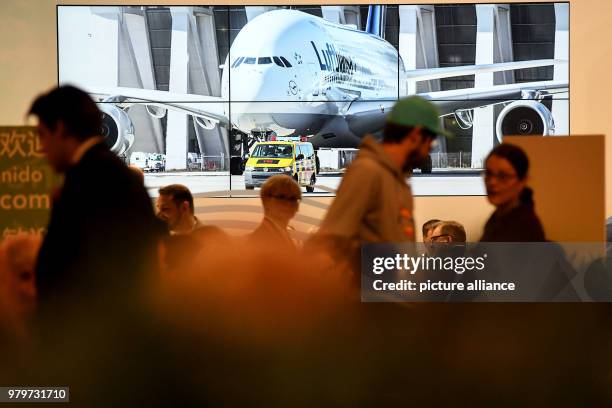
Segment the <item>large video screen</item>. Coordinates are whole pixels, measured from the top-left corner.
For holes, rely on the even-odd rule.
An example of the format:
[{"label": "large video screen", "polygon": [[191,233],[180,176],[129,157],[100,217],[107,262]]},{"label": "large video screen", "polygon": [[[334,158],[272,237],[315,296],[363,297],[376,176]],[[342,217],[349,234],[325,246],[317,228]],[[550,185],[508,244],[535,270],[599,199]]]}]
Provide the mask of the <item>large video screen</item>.
[{"label": "large video screen", "polygon": [[415,195],[484,195],[480,174],[486,154],[507,135],[563,136],[569,133],[569,3],[527,3],[523,4],[281,6],[58,6],[59,83],[81,86],[96,99],[104,115],[103,133],[109,146],[128,163],[143,168],[151,193],[164,184],[185,183],[196,195],[248,195],[272,174],[285,173],[295,177],[307,194],[333,195],[366,134],[381,138],[386,116],[398,98],[417,94],[435,103],[440,111],[440,122],[456,137],[440,139],[429,160],[413,172],[411,183]]}]

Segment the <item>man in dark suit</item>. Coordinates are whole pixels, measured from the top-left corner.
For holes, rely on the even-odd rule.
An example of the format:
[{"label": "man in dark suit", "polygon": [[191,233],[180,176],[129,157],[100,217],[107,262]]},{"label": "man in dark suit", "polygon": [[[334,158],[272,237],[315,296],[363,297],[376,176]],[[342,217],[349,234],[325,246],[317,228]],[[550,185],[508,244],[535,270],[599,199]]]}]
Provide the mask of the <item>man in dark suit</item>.
[{"label": "man in dark suit", "polygon": [[49,226],[37,260],[36,279],[39,303],[43,312],[48,305],[71,306],[129,299],[135,289],[143,285],[145,274],[150,273],[157,259],[157,244],[160,231],[153,212],[152,203],[141,180],[104,144],[104,138],[99,136],[101,127],[101,113],[94,102],[85,92],[70,86],[62,86],[38,97],[31,106],[29,113],[36,116],[43,150],[54,171],[65,175],[63,186],[54,199]]},{"label": "man in dark suit", "polygon": [[260,194],[264,212],[264,217],[257,229],[250,234],[249,241],[253,243],[265,244],[271,244],[286,250],[295,250],[296,246],[291,237],[288,230],[290,221],[296,214],[299,208],[299,203],[301,199],[301,191],[300,187],[294,179],[287,175],[275,175],[266,180],[261,189]]}]

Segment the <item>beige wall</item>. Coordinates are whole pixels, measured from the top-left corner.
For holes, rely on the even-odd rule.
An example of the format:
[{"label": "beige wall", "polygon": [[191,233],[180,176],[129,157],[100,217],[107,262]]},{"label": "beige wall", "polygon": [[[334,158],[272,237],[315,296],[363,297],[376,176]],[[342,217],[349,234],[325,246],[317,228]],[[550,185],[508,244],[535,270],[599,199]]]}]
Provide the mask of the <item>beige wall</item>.
[{"label": "beige wall", "polygon": [[604,229],[600,222],[605,213],[604,202],[604,138],[600,136],[583,136],[579,137],[547,138],[537,137],[508,137],[505,141],[521,147],[527,152],[530,162],[529,178],[528,183],[535,193],[534,198],[537,213],[545,227],[547,238],[554,241],[579,242],[599,241],[604,239]]},{"label": "beige wall", "polygon": [[[467,228],[468,241],[477,241],[480,237],[482,227],[491,210],[484,197],[423,197],[416,199],[417,240],[421,239],[420,227],[423,222],[432,218],[459,219]],[[263,213],[259,198],[199,198],[195,197],[196,214],[201,221],[207,224],[218,225],[233,235],[243,235],[253,230],[261,220]],[[333,199],[329,197],[304,197],[297,216],[291,223],[297,232],[296,237],[301,238],[315,227],[325,215],[326,209]],[[595,236],[600,238],[603,230],[600,229]]]},{"label": "beige wall", "polygon": [[[56,4],[173,4],[172,0],[119,1],[115,0],[93,1],[82,0],[74,2],[50,0],[1,0],[0,5],[0,65],[1,69],[0,82],[0,124],[13,125],[23,124],[23,115],[32,97],[56,83]],[[577,0],[571,2],[570,15],[571,53],[570,73],[571,92],[570,123],[572,134],[612,134],[611,112],[606,97],[612,94],[612,83],[609,79],[609,68],[612,64],[612,25],[609,20],[612,15],[612,2],[604,0]],[[418,224],[430,218],[455,219],[466,225],[469,239],[473,240],[478,238],[483,224],[491,210],[484,197],[418,197],[416,201],[416,215]],[[606,183],[606,214],[612,217],[612,178],[608,177]],[[612,143],[606,143],[606,174],[612,174]],[[454,0],[450,1],[428,0],[422,3],[473,3],[474,1]],[[203,4],[203,1],[182,0],[173,2],[179,4]],[[245,4],[250,2],[243,0],[238,2],[226,1],[215,3],[222,4]],[[305,0],[298,3],[313,4],[312,0]],[[252,3],[261,4],[266,1],[258,0]],[[355,0],[346,4],[355,4]]]}]

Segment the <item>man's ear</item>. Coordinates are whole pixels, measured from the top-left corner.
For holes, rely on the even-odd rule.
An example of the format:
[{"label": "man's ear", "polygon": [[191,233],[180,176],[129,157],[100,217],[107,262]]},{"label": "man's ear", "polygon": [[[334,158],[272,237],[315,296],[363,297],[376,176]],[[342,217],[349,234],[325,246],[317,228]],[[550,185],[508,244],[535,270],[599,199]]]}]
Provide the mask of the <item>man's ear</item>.
[{"label": "man's ear", "polygon": [[64,138],[66,137],[66,126],[63,120],[58,120],[55,124],[53,128],[50,128],[50,130]]},{"label": "man's ear", "polygon": [[423,138],[422,129],[423,129],[422,126],[418,125],[412,129],[411,134],[415,141],[415,143],[419,143],[421,142]]},{"label": "man's ear", "polygon": [[415,126],[407,135],[404,139],[404,141],[407,145],[412,146],[417,146],[420,142],[422,137],[421,132],[422,127],[420,126]]},{"label": "man's ear", "polygon": [[183,211],[188,212],[190,211],[189,203],[187,201],[183,201],[181,204],[181,207]]}]

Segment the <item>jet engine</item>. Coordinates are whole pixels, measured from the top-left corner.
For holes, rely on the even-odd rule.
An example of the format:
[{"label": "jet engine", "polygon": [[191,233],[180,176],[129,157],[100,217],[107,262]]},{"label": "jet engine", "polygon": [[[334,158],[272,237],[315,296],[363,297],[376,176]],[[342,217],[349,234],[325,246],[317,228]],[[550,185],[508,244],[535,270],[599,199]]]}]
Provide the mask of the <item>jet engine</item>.
[{"label": "jet engine", "polygon": [[553,135],[555,126],[551,111],[541,102],[534,100],[518,100],[507,105],[499,114],[496,125],[496,132],[498,140],[501,142],[503,136],[510,135]]},{"label": "jet engine", "polygon": [[111,103],[99,103],[98,106],[102,113],[102,120],[101,135],[104,136],[106,145],[116,154],[120,156],[124,154],[131,147],[134,142],[134,127],[129,117],[125,111]]}]

